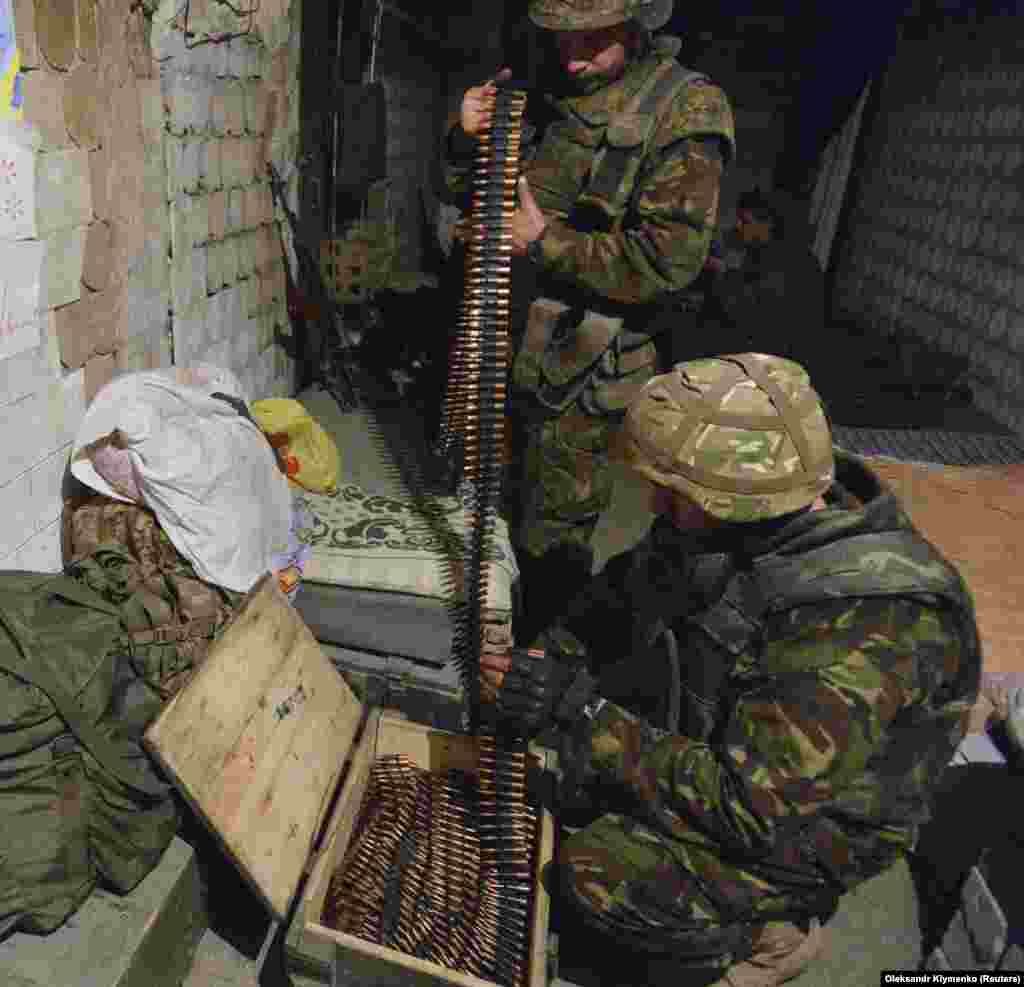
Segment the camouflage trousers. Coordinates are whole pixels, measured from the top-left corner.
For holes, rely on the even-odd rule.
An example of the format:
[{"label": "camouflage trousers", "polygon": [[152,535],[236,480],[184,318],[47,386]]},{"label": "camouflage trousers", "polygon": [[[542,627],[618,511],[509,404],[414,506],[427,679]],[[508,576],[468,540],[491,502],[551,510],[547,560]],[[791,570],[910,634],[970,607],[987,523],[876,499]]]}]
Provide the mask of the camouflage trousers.
[{"label": "camouflage trousers", "polygon": [[671,953],[684,965],[700,969],[724,969],[750,954],[752,932],[749,925],[725,922],[720,897],[749,899],[750,887],[733,887],[722,864],[708,849],[665,838],[639,821],[623,815],[607,814],[563,841],[558,859],[563,892],[582,924],[618,943],[646,953]]},{"label": "camouflage trousers", "polygon": [[675,968],[719,973],[740,964],[750,983],[762,983],[744,970],[746,966],[784,968],[800,951],[812,922],[804,920],[805,929],[781,919],[790,911],[804,911],[778,887],[723,861],[697,832],[692,842],[668,837],[630,816],[607,814],[563,840],[558,859],[563,893],[582,924],[616,943],[642,952],[670,957]]},{"label": "camouflage trousers", "polygon": [[612,504],[613,472],[608,456],[611,437],[618,425],[614,420],[590,416],[574,404],[558,417],[540,422],[529,422],[519,419],[513,422],[513,458],[511,492],[516,503],[510,505],[513,539],[517,551],[523,551],[539,559],[555,547],[572,543],[588,550],[601,515]]}]

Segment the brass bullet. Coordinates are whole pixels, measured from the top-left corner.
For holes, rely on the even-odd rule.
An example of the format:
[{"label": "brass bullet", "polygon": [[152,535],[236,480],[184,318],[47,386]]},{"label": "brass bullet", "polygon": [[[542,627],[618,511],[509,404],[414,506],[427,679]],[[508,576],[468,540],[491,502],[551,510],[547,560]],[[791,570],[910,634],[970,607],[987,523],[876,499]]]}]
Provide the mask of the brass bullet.
[{"label": "brass bullet", "polygon": [[477,162],[490,160],[494,155],[495,150],[500,148],[513,149],[518,152],[521,148],[523,143],[522,134],[511,128],[500,128],[495,130],[488,131],[480,134],[478,138],[477,147],[478,153]]},{"label": "brass bullet", "polygon": [[491,136],[482,136],[478,143],[478,156],[475,162],[482,168],[488,168],[497,163],[517,164],[522,150],[522,137],[508,135],[495,138]]}]

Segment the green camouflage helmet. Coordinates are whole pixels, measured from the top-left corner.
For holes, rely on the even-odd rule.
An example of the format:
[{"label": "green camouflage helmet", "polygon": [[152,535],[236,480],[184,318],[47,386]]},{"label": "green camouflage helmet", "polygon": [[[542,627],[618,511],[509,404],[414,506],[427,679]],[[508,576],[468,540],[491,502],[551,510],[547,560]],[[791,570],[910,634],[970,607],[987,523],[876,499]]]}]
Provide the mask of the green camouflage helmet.
[{"label": "green camouflage helmet", "polygon": [[748,353],[678,363],[671,372],[652,378],[628,410],[619,442],[619,454],[626,464],[657,485],[679,491],[711,515],[726,521],[745,522],[776,518],[811,504],[832,485],[835,469],[830,430],[822,405],[803,367],[778,356]]},{"label": "green camouflage helmet", "polygon": [[617,25],[632,20],[647,30],[654,31],[664,26],[671,16],[673,4],[672,0],[530,0],[528,11],[530,19],[541,28],[557,31],[594,30]]}]

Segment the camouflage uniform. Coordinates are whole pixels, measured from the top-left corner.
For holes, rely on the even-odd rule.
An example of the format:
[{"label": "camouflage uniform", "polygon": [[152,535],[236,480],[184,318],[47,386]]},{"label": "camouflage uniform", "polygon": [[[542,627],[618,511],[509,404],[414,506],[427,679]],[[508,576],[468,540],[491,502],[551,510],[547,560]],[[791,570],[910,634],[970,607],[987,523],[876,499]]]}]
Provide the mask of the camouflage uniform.
[{"label": "camouflage uniform", "polygon": [[[571,543],[587,549],[601,514],[610,504],[612,481],[607,458],[610,433],[630,398],[655,371],[656,351],[650,340],[651,323],[673,294],[685,288],[702,270],[716,222],[722,169],[734,153],[733,119],[725,93],[702,78],[686,83],[657,114],[624,113],[631,101],[651,88],[680,48],[678,40],[660,37],[644,54],[631,60],[621,78],[588,94],[531,94],[525,110],[523,172],[547,221],[539,265],[515,258],[512,270],[512,330],[515,348],[512,409],[518,419],[525,497],[522,517],[514,527],[517,549],[537,559],[555,546]],[[445,138],[442,166],[447,191],[455,202],[467,206],[475,145],[454,121]],[[546,19],[530,13],[544,28],[563,24],[557,17],[580,15],[565,28],[597,25],[593,8],[623,7],[605,0],[596,4],[569,4]],[[621,150],[626,151],[622,180],[610,188],[600,169]],[[602,24],[622,22],[626,17],[606,15]]]},{"label": "camouflage uniform", "polygon": [[[642,651],[659,622],[673,628],[684,660],[684,733],[668,734],[611,700],[579,723],[570,743],[572,771],[580,778],[628,795],[630,811],[606,814],[562,843],[560,861],[567,893],[587,925],[641,949],[667,951],[688,965],[722,970],[750,955],[764,929],[831,913],[840,894],[884,869],[912,845],[917,827],[929,817],[929,794],[964,733],[980,680],[980,649],[970,594],[957,573],[912,527],[897,501],[861,461],[835,450],[835,469],[825,467],[828,432],[816,398],[788,361],[751,355],[685,364],[651,382],[626,419],[629,454],[639,471],[700,499],[709,513],[750,521],[694,536],[661,519],[637,548],[613,560],[537,643],[588,664],[608,694],[602,672],[628,658],[634,684],[649,673]],[[777,387],[774,406],[789,424],[758,439],[739,431],[759,416],[767,428],[770,388]],[[723,365],[734,359],[775,378],[750,389],[737,373],[723,385]],[[712,393],[720,403],[710,426],[693,397]],[[827,509],[797,513],[823,491]],[[676,385],[690,395],[674,406],[669,397]],[[776,489],[764,497],[753,492],[757,485]],[[788,492],[780,478],[796,476]]]}]

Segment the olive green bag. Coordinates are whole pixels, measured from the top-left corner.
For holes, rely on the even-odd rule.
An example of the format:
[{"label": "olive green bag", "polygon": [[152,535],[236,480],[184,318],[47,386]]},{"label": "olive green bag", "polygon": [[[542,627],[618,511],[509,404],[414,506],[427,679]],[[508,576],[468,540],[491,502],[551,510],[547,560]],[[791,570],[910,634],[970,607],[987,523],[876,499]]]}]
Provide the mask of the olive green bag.
[{"label": "olive green bag", "polygon": [[16,931],[39,934],[54,931],[85,902],[98,883],[123,894],[133,889],[159,861],[177,829],[177,812],[170,788],[158,776],[140,744],[143,729],[160,709],[160,698],[133,670],[119,610],[71,576],[8,571],[0,573],[0,832],[0,939]]}]

